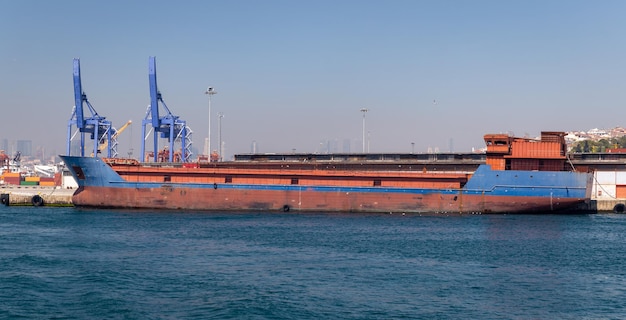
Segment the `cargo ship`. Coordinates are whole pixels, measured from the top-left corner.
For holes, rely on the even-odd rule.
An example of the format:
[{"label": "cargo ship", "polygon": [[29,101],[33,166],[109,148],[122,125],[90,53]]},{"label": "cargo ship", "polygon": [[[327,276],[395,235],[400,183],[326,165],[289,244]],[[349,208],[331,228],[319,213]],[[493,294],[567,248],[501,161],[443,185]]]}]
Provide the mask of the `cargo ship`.
[{"label": "cargo ship", "polygon": [[467,165],[462,169],[447,169],[428,163],[395,160],[379,161],[374,165],[365,160],[321,160],[309,155],[298,160],[202,162],[182,163],[160,162],[141,162],[131,159],[111,159],[92,157],[60,156],[78,183],[78,188],[71,199],[76,207],[191,210],[287,212],[366,212],[389,213],[457,213],[462,214],[567,212],[584,208],[590,199],[592,174],[588,172],[578,172],[567,160],[567,149],[563,132],[542,132],[539,139],[520,138],[502,134],[488,134],[484,136],[486,145],[485,160],[481,163]]}]

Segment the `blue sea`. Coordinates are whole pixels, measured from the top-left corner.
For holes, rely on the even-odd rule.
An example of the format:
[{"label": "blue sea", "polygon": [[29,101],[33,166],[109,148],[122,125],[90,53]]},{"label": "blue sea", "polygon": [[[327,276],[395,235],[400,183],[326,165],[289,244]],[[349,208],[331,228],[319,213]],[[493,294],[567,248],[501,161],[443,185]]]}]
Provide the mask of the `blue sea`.
[{"label": "blue sea", "polygon": [[0,207],[0,319],[427,319],[626,319],[626,215],[499,215],[439,216],[358,214],[232,213],[85,210],[73,208],[27,207]]}]

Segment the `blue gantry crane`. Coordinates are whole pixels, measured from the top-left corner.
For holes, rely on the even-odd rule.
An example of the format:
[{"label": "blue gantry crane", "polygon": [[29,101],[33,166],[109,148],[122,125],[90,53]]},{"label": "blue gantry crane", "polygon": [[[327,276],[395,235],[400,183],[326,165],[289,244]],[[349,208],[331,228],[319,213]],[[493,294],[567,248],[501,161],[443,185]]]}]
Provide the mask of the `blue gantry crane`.
[{"label": "blue gantry crane", "polygon": [[[74,89],[75,105],[72,112],[72,115],[68,123],[67,150],[67,155],[71,155],[71,144],[74,137],[80,133],[80,156],[85,156],[85,134],[89,133],[91,141],[93,139],[93,155],[97,158],[99,151],[99,146],[105,143],[109,146],[106,149],[107,157],[114,157],[118,154],[113,146],[118,145],[113,141],[116,130],[112,127],[112,123],[104,117],[99,115],[87,99],[87,95],[82,90],[80,67],[80,60],[75,58],[73,62],[73,73]],[[83,106],[86,105],[91,115],[90,117],[85,117]],[[76,129],[72,129],[75,125]]]},{"label": "blue gantry crane", "polygon": [[[146,154],[145,143],[151,133],[153,134],[153,158],[154,162],[189,162],[192,154],[191,148],[192,144],[192,131],[180,117],[173,115],[163,100],[160,92],[157,87],[156,66],[156,61],[155,57],[149,57],[149,70],[150,102],[144,119],[142,122],[142,130],[141,153],[145,158]],[[159,151],[159,137],[168,140],[167,150]],[[163,117],[159,115],[159,101],[162,105],[166,113]],[[146,126],[151,125],[150,129],[146,134]],[[176,147],[180,147],[180,152],[176,152]]]}]

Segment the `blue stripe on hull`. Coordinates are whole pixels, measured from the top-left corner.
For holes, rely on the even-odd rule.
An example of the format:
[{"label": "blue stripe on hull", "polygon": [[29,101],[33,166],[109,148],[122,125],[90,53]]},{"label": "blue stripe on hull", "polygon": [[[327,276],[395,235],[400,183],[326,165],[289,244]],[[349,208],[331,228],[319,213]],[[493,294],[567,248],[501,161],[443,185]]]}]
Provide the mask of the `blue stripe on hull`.
[{"label": "blue stripe on hull", "polygon": [[[476,189],[434,189],[400,188],[370,187],[340,187],[318,186],[275,185],[233,184],[217,184],[217,188],[247,190],[297,191],[334,192],[340,192],[347,193],[351,192],[368,193],[395,193],[418,194],[437,194],[452,195],[461,193],[469,195],[511,196],[532,197],[584,198],[586,193],[586,187],[564,186],[546,186],[542,187],[530,186],[517,186],[495,185],[490,190]],[[108,185],[109,187],[120,188],[158,188],[164,185],[172,186],[176,188],[205,189],[212,189],[216,187],[212,184],[180,183],[143,183],[113,182]]]}]

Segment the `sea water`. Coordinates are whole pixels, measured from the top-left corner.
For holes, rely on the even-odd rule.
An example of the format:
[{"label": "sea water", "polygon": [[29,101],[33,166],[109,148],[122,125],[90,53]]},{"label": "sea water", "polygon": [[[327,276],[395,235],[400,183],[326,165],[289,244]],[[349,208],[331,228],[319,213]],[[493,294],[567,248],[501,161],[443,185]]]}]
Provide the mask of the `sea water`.
[{"label": "sea water", "polygon": [[498,215],[440,216],[357,214],[233,213],[84,210],[73,208],[0,207],[0,319],[393,319],[626,319],[626,215]]}]

